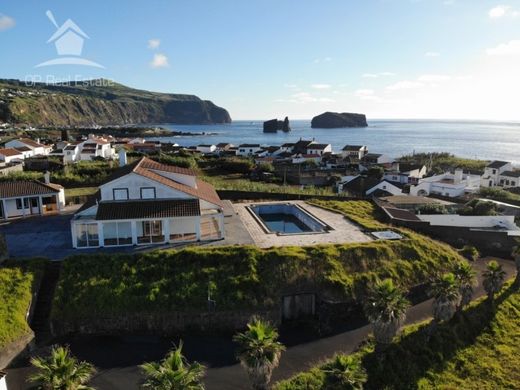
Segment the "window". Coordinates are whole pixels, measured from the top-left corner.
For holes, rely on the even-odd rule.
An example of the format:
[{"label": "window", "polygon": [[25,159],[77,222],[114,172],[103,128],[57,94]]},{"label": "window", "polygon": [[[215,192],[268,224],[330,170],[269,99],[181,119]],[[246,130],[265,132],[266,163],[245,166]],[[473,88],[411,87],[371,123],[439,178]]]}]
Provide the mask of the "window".
[{"label": "window", "polygon": [[492,172],[494,174],[496,174],[496,169],[493,169]]},{"label": "window", "polygon": [[155,187],[141,187],[140,189],[140,193],[141,199],[155,199],[156,197]]},{"label": "window", "polygon": [[33,208],[37,208],[38,206],[38,198],[31,198],[31,207]]},{"label": "window", "polygon": [[21,198],[17,198],[16,201],[16,207],[18,210],[22,209],[22,200]]},{"label": "window", "polygon": [[110,222],[103,224],[104,242],[105,246],[128,245],[132,244],[132,237],[131,222]]},{"label": "window", "polygon": [[76,227],[76,233],[77,247],[98,247],[99,245],[98,227],[97,224],[77,224]]},{"label": "window", "polygon": [[162,221],[158,220],[153,221],[142,221],[141,224],[138,224],[138,233],[137,231],[138,237],[138,243],[140,244],[153,243],[164,242],[164,236],[162,232]]},{"label": "window", "polygon": [[128,200],[129,197],[127,188],[114,188],[113,191],[113,196],[114,200]]}]

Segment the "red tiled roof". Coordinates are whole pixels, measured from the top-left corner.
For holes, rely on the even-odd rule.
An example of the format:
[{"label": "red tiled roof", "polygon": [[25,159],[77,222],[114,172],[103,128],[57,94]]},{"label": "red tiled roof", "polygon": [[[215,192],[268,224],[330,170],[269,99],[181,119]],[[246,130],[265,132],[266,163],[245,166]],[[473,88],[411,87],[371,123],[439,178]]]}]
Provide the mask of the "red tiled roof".
[{"label": "red tiled roof", "polygon": [[31,139],[27,138],[20,138],[19,141],[24,143],[24,144],[28,145],[32,147],[45,147],[45,145],[39,143]]},{"label": "red tiled roof", "polygon": [[8,157],[21,155],[23,154],[19,151],[13,148],[3,148],[5,149],[0,149],[0,154]]},{"label": "red tiled roof", "polygon": [[35,180],[33,181],[10,181],[0,182],[0,198],[9,198],[25,196],[41,195],[58,193],[62,187],[58,185],[54,184],[45,184]]},{"label": "red tiled roof", "polygon": [[96,216],[96,220],[113,220],[136,219],[161,218],[183,217],[194,216],[200,216],[200,207],[198,199],[175,199],[173,200],[128,201],[120,202],[103,202],[99,203]]}]

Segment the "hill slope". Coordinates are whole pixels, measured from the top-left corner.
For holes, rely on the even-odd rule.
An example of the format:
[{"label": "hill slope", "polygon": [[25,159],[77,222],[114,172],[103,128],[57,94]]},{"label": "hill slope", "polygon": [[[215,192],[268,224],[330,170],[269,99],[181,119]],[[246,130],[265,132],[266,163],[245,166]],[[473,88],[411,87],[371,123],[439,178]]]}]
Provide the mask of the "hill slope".
[{"label": "hill slope", "polygon": [[0,80],[0,122],[22,123],[37,126],[72,126],[114,125],[156,123],[202,124],[225,123],[232,122],[229,113],[223,108],[217,106],[210,101],[203,100],[193,95],[157,93],[130,88],[107,80],[91,80],[89,84],[82,82],[65,85],[34,84],[28,87],[22,80]]}]

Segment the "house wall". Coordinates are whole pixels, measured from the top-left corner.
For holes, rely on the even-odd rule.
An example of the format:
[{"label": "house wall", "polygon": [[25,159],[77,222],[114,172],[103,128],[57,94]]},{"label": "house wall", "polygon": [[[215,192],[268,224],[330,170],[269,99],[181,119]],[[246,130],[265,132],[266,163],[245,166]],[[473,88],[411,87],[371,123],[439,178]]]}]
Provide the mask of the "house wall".
[{"label": "house wall", "polygon": [[386,191],[392,194],[393,195],[400,195],[402,194],[402,190],[398,187],[388,182],[384,181],[383,181],[378,184],[370,189],[366,192],[366,195],[370,195],[378,189]]},{"label": "house wall", "polygon": [[455,214],[437,215],[424,215],[422,214],[417,216],[422,220],[426,221],[435,226],[451,226],[458,227],[481,228],[492,228],[496,226],[503,226],[513,230],[516,229],[520,229],[515,225],[514,216],[463,216]]},{"label": "house wall", "polygon": [[18,160],[23,160],[24,158],[24,156],[21,152],[20,154],[12,156],[8,156],[0,155],[0,161],[2,161],[6,163],[10,163],[10,162]]},{"label": "house wall", "polygon": [[155,181],[133,173],[129,174],[99,187],[101,191],[101,201],[110,201],[114,200],[113,195],[113,189],[118,188],[128,188],[129,199],[137,200],[141,198],[140,188],[144,187],[154,187],[156,191],[156,199],[169,199],[173,198],[190,199],[195,197],[161,184]]}]

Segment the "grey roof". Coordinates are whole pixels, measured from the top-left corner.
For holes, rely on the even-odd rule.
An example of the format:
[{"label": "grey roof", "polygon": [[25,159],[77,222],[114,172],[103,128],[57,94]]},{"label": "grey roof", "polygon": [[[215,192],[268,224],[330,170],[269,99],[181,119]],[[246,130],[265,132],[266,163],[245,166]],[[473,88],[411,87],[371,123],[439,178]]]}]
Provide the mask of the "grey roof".
[{"label": "grey roof", "polygon": [[503,176],[515,178],[520,178],[520,170],[516,171],[507,171],[500,174],[500,176]]},{"label": "grey roof", "polygon": [[182,217],[193,216],[200,216],[200,205],[198,199],[172,199],[170,200],[155,200],[145,201],[139,200],[135,201],[113,202],[103,202],[99,203],[96,216],[96,220],[116,220],[137,219]]},{"label": "grey roof", "polygon": [[357,151],[364,147],[364,145],[345,145],[342,150],[347,151]]},{"label": "grey roof", "polygon": [[492,168],[497,169],[502,167],[508,164],[509,164],[509,162],[501,161],[496,160],[491,162],[487,165],[488,168]]}]

